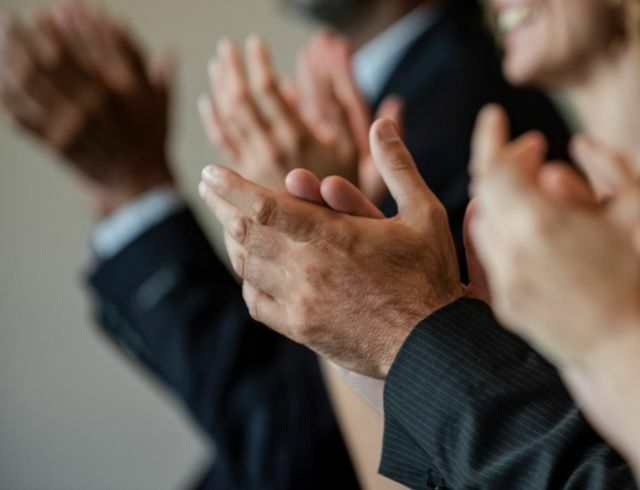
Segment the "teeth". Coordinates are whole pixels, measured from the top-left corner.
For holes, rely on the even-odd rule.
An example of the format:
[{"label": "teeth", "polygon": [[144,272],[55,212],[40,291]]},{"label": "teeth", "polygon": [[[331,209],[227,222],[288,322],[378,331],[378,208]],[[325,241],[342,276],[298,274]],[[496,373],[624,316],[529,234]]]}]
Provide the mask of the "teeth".
[{"label": "teeth", "polygon": [[498,17],[498,26],[501,32],[505,33],[516,29],[527,23],[534,15],[534,9],[527,6],[513,6],[515,7],[510,7],[499,12]]}]

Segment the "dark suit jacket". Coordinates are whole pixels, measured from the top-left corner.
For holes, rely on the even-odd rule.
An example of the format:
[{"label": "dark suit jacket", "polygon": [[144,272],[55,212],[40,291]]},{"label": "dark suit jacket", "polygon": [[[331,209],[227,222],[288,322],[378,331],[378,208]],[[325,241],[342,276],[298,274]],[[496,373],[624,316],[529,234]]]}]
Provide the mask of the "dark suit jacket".
[{"label": "dark suit jacket", "polygon": [[[635,489],[631,472],[617,454],[595,434],[580,414],[555,370],[527,345],[500,327],[485,304],[462,300],[438,312],[419,325],[405,343],[387,379],[385,393],[385,434],[381,473],[412,488],[487,489]],[[568,132],[548,101],[536,92],[511,89],[503,80],[495,50],[488,34],[468,16],[473,2],[464,0],[452,4],[437,24],[418,41],[387,86],[386,92],[408,93],[407,140],[424,177],[448,209],[458,249],[462,250],[461,241],[462,223],[467,200],[469,136],[477,110],[488,101],[502,102],[510,113],[514,135],[530,129],[540,129],[549,136],[552,158],[562,157],[566,152]],[[411,82],[421,76],[421,86],[413,86]]]},{"label": "dark suit jacket", "polygon": [[99,308],[100,321],[106,331],[127,353],[173,390],[200,426],[211,436],[214,443],[215,464],[200,488],[220,490],[230,489],[325,489],[340,485],[347,489],[359,488],[325,389],[316,356],[305,348],[277,335],[251,319],[243,302],[240,286],[217,258],[206,237],[190,212],[185,211],[173,216],[147,232],[111,261],[105,262],[91,279]]},{"label": "dark suit jacket", "polygon": [[[219,489],[271,489],[358,488],[321,377],[316,359],[310,352],[276,335],[251,320],[242,301],[240,288],[217,258],[191,213],[184,211],[149,230],[115,258],[101,265],[90,281],[96,297],[100,321],[106,331],[128,354],[167,385],[184,403],[188,411],[215,442],[215,464],[203,487]],[[564,148],[567,132],[547,100],[537,93],[511,90],[500,77],[498,56],[489,38],[457,10],[446,11],[432,29],[418,39],[387,84],[384,94],[399,93],[405,100],[407,109],[408,143],[426,179],[447,206],[459,247],[463,212],[467,202],[467,166],[471,130],[477,109],[489,101],[504,101],[515,120],[516,133],[533,126],[545,130],[557,147]]]},{"label": "dark suit jacket", "polygon": [[385,388],[385,434],[381,472],[411,488],[470,489],[565,489],[580,490],[636,488],[629,467],[588,425],[564,387],[555,369],[525,343],[509,333],[498,324],[484,303],[468,300],[460,300],[433,314],[414,330],[403,347],[390,371]]}]

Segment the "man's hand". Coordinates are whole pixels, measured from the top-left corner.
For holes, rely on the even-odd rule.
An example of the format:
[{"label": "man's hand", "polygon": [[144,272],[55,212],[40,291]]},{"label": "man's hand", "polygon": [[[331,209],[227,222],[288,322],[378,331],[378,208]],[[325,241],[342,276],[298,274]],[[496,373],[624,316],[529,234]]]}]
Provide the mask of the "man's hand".
[{"label": "man's hand", "polygon": [[[299,56],[296,82],[281,82],[275,72],[266,43],[254,36],[247,41],[244,58],[232,42],[225,40],[220,43],[217,59],[210,64],[210,75],[213,100],[205,96],[198,102],[205,130],[212,144],[221,150],[245,178],[274,190],[283,190],[285,176],[293,169],[302,166],[320,177],[339,175],[361,186],[372,199],[384,197],[385,189],[371,161],[367,135],[370,124],[368,109],[353,80],[350,63],[351,55],[349,46],[342,38],[326,33],[320,33],[313,38],[310,44]],[[389,98],[380,110],[389,117],[400,119],[401,103],[395,98]]]},{"label": "man's hand", "polygon": [[141,50],[124,27],[97,10],[78,4],[64,4],[40,11],[27,23],[4,14],[0,21],[0,97],[7,112],[17,126],[29,132],[48,147],[63,157],[76,172],[86,193],[97,213],[104,216],[153,187],[174,182],[167,161],[165,148],[167,135],[169,82],[166,64],[148,64]]},{"label": "man's hand", "polygon": [[381,120],[371,129],[371,144],[374,160],[399,208],[399,214],[391,219],[375,219],[343,214],[295,198],[287,194],[273,192],[246,181],[232,171],[214,166],[205,169],[200,193],[226,229],[228,251],[235,270],[244,280],[244,296],[253,317],[298,342],[302,343],[345,368],[371,377],[384,378],[404,341],[416,324],[429,314],[463,295],[455,251],[445,209],[423,182],[393,123],[389,120]]}]

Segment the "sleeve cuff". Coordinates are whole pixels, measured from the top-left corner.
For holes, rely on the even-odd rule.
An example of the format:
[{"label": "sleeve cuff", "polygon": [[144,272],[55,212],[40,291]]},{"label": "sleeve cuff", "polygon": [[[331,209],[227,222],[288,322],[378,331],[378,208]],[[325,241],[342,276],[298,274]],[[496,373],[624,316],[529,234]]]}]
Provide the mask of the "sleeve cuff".
[{"label": "sleeve cuff", "polygon": [[169,186],[154,189],[144,194],[139,198],[123,207],[106,219],[97,224],[93,231],[91,239],[91,245],[96,257],[99,261],[107,261],[114,257],[147,231],[156,225],[184,208],[184,202],[174,187]]}]

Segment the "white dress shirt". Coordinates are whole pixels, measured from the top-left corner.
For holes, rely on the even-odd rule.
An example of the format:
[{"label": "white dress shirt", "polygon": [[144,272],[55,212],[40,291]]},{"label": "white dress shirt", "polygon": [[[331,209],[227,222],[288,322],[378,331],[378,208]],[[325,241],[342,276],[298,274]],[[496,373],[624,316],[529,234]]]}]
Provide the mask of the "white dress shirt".
[{"label": "white dress shirt", "polygon": [[[414,41],[425,32],[433,23],[435,16],[434,8],[426,5],[421,5],[396,22],[376,37],[360,48],[353,56],[353,70],[357,85],[369,101],[377,100],[385,85]],[[184,208],[186,203],[174,187],[164,187],[149,191],[138,199],[123,207],[95,227],[91,241],[95,255],[99,261],[106,261],[114,257],[150,229]],[[370,378],[354,373],[334,365],[340,374],[354,391],[379,413],[383,414],[383,403],[384,381]]]}]

